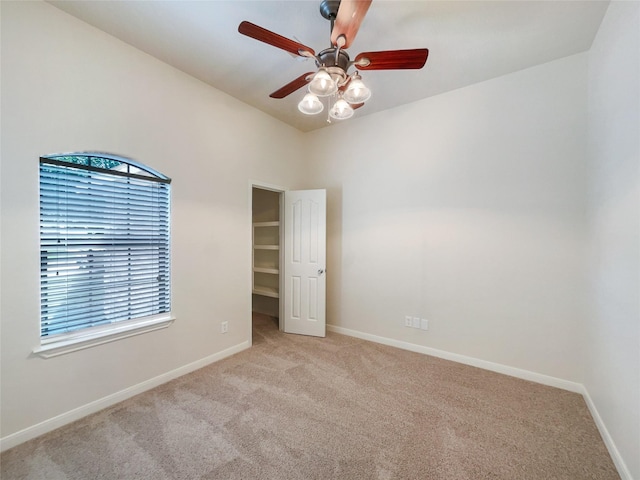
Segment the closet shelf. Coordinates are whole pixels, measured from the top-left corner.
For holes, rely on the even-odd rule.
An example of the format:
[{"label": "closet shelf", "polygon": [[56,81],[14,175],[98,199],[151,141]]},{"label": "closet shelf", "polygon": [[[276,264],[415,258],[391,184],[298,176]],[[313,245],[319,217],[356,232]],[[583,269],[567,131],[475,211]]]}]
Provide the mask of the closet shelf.
[{"label": "closet shelf", "polygon": [[279,298],[280,232],[281,224],[279,216],[279,194],[274,192],[270,193],[260,192],[260,204],[253,207],[260,211],[252,220],[252,245],[253,249],[252,260],[252,293],[264,297]]},{"label": "closet shelf", "polygon": [[279,274],[279,269],[275,268],[253,267],[253,271],[258,273],[275,274]]},{"label": "closet shelf", "polygon": [[277,289],[263,286],[258,287],[256,286],[253,290],[253,294],[254,294],[275,298],[279,298],[279,294]]},{"label": "closet shelf", "polygon": [[280,222],[278,221],[270,221],[266,222],[254,222],[253,225],[255,227],[272,227],[279,226]]}]

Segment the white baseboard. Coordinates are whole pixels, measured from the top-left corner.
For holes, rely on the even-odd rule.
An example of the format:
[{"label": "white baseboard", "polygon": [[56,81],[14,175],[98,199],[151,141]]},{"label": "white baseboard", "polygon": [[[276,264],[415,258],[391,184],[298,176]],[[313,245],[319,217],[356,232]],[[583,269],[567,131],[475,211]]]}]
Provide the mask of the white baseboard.
[{"label": "white baseboard", "polygon": [[338,333],[414,352],[433,356],[519,378],[541,384],[581,394],[584,399],[622,480],[634,480],[618,450],[585,386],[579,383],[566,380],[479,359],[398,340],[379,336],[327,324],[327,330]]},{"label": "white baseboard", "polygon": [[0,439],[0,451],[6,450],[91,414],[113,405],[179,377],[240,352],[250,347],[250,341],[246,341],[212,355],[173,370],[87,404],[64,413],[22,430],[6,436]]},{"label": "white baseboard", "polygon": [[622,480],[634,480],[628,468],[616,446],[593,401],[586,388],[587,387],[583,387],[583,396],[596,425],[613,461]]},{"label": "white baseboard", "polygon": [[496,363],[428,347],[407,342],[361,332],[331,325],[327,325],[327,330],[342,334],[391,346],[410,351],[424,354],[484,369],[526,380],[566,390],[577,393],[583,393],[584,389],[583,385],[578,383],[565,380],[554,377]]}]

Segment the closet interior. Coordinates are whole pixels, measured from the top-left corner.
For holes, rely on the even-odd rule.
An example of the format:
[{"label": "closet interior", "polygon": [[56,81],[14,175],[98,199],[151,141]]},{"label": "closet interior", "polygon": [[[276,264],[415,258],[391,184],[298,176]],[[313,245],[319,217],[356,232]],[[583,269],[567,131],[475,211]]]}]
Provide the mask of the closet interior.
[{"label": "closet interior", "polygon": [[280,297],[281,233],[280,204],[281,192],[274,191],[253,187],[252,194],[252,311],[278,318],[279,317]]}]

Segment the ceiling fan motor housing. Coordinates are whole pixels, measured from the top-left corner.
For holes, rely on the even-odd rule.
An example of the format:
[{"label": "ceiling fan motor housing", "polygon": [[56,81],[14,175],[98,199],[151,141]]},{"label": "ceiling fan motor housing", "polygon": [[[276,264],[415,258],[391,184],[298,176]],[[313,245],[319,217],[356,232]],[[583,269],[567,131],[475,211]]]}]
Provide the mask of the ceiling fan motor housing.
[{"label": "ceiling fan motor housing", "polygon": [[320,52],[317,56],[320,61],[320,66],[330,67],[337,66],[341,68],[345,71],[349,68],[350,58],[347,52],[343,50],[339,51],[336,59],[336,48],[329,48]]},{"label": "ceiling fan motor housing", "polygon": [[[346,51],[333,48],[328,48],[319,53],[317,57],[319,61],[317,66],[325,66],[329,74],[330,74],[339,85],[343,83],[346,79],[346,73],[350,63],[350,58]],[[336,51],[338,52],[337,57],[336,56]]]}]

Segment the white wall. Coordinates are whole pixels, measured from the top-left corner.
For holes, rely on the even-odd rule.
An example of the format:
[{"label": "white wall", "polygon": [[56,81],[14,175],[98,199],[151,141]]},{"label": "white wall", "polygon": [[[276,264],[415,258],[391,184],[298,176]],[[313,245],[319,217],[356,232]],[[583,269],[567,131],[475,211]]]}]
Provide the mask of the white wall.
[{"label": "white wall", "polygon": [[589,145],[590,175],[589,180],[590,290],[588,351],[587,374],[584,382],[603,421],[626,463],[631,478],[640,478],[640,356],[640,58],[640,2],[611,2],[589,55]]},{"label": "white wall", "polygon": [[[1,434],[2,438],[139,383],[246,342],[250,337],[250,258],[251,244],[249,178],[295,188],[304,166],[295,154],[301,147],[299,132],[107,35],[43,2],[1,2],[2,23],[1,254],[1,377]],[[178,320],[169,328],[47,360],[29,354],[39,343],[38,162],[39,155],[82,150],[106,151],[130,157],[172,177],[172,259],[173,311]],[[220,335],[220,321],[229,320],[229,334]]]},{"label": "white wall", "polygon": [[[582,381],[585,274],[585,190],[587,54],[580,54],[495,79],[309,134],[309,141],[318,153],[312,162],[317,168],[311,177],[328,190],[328,324],[493,362],[575,382]],[[404,315],[420,316],[431,321],[427,332],[404,327]],[[336,147],[330,153],[322,149],[323,144]]]},{"label": "white wall", "polygon": [[[586,384],[606,426],[633,476],[640,479],[637,455],[639,431],[638,282],[638,111],[638,56],[638,2],[612,3],[591,53],[580,54],[364,118],[304,135],[41,2],[2,2],[1,273],[1,434],[2,438],[109,395],[245,342],[249,335],[250,293],[249,179],[291,187],[328,188],[328,322],[335,325]],[[87,149],[107,151],[131,157],[173,177],[173,305],[178,321],[168,329],[48,360],[29,355],[38,342],[38,157],[43,154]],[[404,315],[423,316],[431,321],[429,332],[404,328]],[[230,321],[230,333],[219,335],[219,321]],[[592,282],[587,290],[587,238]],[[310,157],[310,171],[299,159]],[[587,183],[591,208],[586,213]]]}]

